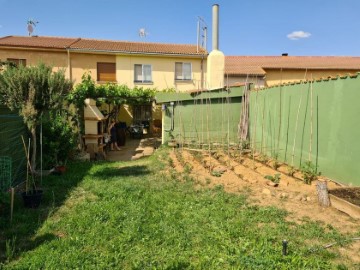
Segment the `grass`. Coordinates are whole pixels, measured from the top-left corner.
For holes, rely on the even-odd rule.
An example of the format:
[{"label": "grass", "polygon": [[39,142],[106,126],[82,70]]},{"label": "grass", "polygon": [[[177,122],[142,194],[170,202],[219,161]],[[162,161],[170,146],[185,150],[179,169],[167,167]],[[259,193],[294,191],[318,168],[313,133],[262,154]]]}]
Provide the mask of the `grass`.
[{"label": "grass", "polygon": [[[0,269],[199,269],[336,269],[336,267],[346,267],[343,260],[341,265],[336,264],[341,258],[336,249],[326,250],[318,247],[345,237],[331,227],[307,220],[298,225],[285,220],[287,213],[274,207],[262,207],[249,204],[245,193],[238,195],[225,193],[221,185],[211,189],[195,189],[193,181],[178,181],[184,177],[169,167],[168,150],[160,148],[153,157],[131,162],[103,163],[73,163],[65,175],[56,177],[52,176],[44,179],[46,189],[44,202],[38,210],[23,209],[18,201],[12,226],[6,222],[8,217],[1,218],[0,248],[1,254],[9,254],[1,257]],[[289,240],[289,256],[282,256],[282,239]]]}]

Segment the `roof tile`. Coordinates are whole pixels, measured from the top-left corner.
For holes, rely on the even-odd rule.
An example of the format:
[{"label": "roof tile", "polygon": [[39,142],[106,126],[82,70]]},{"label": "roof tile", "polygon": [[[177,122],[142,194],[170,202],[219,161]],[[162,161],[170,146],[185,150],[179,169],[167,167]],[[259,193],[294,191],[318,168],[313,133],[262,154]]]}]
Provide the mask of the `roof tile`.
[{"label": "roof tile", "polygon": [[202,48],[197,52],[197,45],[183,44],[173,44],[159,43],[137,42],[121,41],[101,40],[94,39],[72,38],[52,37],[38,36],[29,37],[25,36],[8,36],[6,37],[0,38],[0,46],[24,47],[33,48],[44,48],[55,49],[53,48],[61,49],[68,48],[71,50],[104,51],[111,53],[117,53],[121,52],[128,53],[141,53],[160,54],[203,55],[208,53]]},{"label": "roof tile", "polygon": [[336,56],[225,56],[225,73],[231,75],[249,74],[250,75],[264,75],[266,69],[332,69],[337,69],[360,70],[360,57]]}]

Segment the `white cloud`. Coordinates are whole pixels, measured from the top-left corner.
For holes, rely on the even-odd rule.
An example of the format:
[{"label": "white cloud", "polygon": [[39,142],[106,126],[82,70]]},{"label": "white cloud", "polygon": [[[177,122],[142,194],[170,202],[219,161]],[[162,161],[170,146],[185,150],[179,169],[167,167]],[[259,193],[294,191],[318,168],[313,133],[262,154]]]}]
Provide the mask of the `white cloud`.
[{"label": "white cloud", "polygon": [[309,38],[311,35],[311,33],[302,31],[294,31],[286,36],[288,37],[288,38],[292,40],[296,40],[304,38]]}]

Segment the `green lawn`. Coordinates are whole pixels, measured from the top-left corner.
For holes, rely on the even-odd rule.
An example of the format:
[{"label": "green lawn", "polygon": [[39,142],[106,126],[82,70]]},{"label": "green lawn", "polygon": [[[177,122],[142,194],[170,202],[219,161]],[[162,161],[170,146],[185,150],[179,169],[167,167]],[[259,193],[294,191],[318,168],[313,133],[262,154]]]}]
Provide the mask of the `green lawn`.
[{"label": "green lawn", "polygon": [[[0,269],[165,269],[348,269],[359,267],[337,253],[337,247],[324,250],[321,246],[330,242],[342,241],[351,235],[342,235],[332,227],[306,220],[300,225],[286,221],[287,212],[273,207],[260,207],[250,204],[247,199],[248,191],[241,195],[226,194],[222,187],[195,189],[193,180],[185,173],[180,175],[170,170],[167,149],[161,148],[150,158],[129,162],[103,163],[74,163],[69,165],[68,172],[62,176],[50,176],[44,179],[45,197],[42,205],[38,210],[24,209],[17,200],[13,225],[9,224],[7,215],[2,216],[0,223]],[[282,255],[282,239],[289,240],[289,253],[286,257]]]}]

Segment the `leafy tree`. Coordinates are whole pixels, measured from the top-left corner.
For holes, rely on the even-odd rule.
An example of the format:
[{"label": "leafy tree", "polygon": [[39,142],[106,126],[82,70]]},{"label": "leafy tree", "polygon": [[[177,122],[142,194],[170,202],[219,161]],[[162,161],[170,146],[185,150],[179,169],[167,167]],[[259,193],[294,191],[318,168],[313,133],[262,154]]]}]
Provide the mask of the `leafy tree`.
[{"label": "leafy tree", "polygon": [[31,134],[32,138],[31,168],[33,173],[36,169],[37,135],[36,128],[40,123],[42,115],[48,111],[60,109],[63,105],[66,96],[72,88],[72,82],[65,78],[65,73],[63,69],[53,73],[51,67],[41,63],[36,66],[23,67],[25,66],[13,67],[9,66],[0,73],[0,102],[7,106],[12,110],[18,110],[19,115],[21,115]]}]

